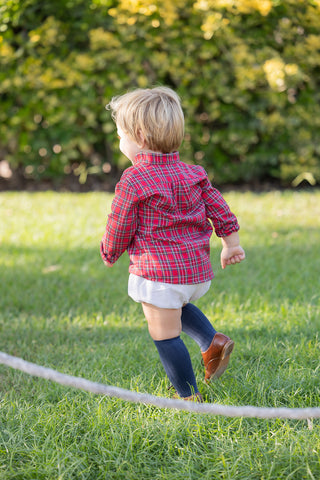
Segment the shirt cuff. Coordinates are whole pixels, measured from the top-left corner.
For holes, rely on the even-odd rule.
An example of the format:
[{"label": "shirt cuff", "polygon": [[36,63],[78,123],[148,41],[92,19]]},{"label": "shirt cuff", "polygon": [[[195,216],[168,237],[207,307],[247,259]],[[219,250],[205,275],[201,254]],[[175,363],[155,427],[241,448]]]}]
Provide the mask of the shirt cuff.
[{"label": "shirt cuff", "polygon": [[107,263],[113,264],[115,263],[118,257],[115,255],[111,255],[111,256],[105,253],[103,247],[103,243],[101,240],[100,247],[100,253],[103,260],[104,261],[109,262]]},{"label": "shirt cuff", "polygon": [[221,230],[215,230],[217,237],[226,237],[230,235],[235,232],[239,231],[240,227],[239,224],[236,224],[232,225],[228,228]]}]

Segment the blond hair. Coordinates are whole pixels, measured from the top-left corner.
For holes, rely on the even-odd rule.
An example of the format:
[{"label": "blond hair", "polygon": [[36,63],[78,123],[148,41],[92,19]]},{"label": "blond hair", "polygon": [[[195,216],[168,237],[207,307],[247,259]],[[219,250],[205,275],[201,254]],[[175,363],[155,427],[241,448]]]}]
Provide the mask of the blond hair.
[{"label": "blond hair", "polygon": [[137,89],[120,96],[114,97],[106,107],[112,111],[112,117],[116,123],[133,141],[139,145],[141,144],[141,136],[145,140],[146,146],[149,150],[163,153],[169,153],[178,149],[183,139],[184,133],[184,117],[180,102],[180,98],[174,91],[167,87],[156,87],[149,89]]}]

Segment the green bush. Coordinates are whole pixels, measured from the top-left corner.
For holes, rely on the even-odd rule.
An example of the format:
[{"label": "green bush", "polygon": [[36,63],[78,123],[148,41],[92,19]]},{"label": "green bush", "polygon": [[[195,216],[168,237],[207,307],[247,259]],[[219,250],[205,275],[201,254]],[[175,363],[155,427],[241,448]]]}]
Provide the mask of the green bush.
[{"label": "green bush", "polygon": [[310,183],[320,183],[320,148],[318,140],[320,123],[320,33],[320,3],[316,0],[99,0],[77,0],[46,2],[35,0],[0,0],[0,91],[2,97],[0,115],[0,159],[6,159],[12,168],[31,178],[59,178],[66,174],[79,176],[80,182],[85,183],[88,174],[111,175],[125,167],[125,160],[118,152],[114,124],[104,107],[111,97],[132,88],[164,84],[173,87],[181,96],[186,118],[186,137],[181,150],[184,160],[203,164],[218,184],[262,181],[276,179],[286,185],[306,180]]}]

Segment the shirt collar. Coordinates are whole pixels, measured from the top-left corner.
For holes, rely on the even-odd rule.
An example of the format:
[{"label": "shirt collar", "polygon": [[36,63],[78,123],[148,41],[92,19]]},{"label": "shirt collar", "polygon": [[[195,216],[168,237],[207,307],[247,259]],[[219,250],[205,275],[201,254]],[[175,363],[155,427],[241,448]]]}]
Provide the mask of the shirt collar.
[{"label": "shirt collar", "polygon": [[174,152],[165,154],[161,153],[147,152],[140,152],[135,156],[133,164],[136,166],[136,165],[141,164],[171,164],[176,163],[180,161],[179,157],[179,153],[180,152],[176,151]]}]

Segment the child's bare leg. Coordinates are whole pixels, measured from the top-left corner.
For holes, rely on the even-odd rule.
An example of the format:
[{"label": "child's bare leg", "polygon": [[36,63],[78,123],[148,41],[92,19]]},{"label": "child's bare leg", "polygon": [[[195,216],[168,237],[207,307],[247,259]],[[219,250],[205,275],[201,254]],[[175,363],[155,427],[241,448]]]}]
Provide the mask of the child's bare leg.
[{"label": "child's bare leg", "polygon": [[142,303],[144,313],[147,320],[150,334],[157,348],[163,366],[170,381],[180,396],[184,398],[192,398],[196,395],[195,399],[201,396],[198,389],[195,378],[189,353],[184,343],[180,337],[181,329],[181,309],[166,309],[157,307],[146,303]]},{"label": "child's bare leg", "polygon": [[164,340],[177,337],[181,334],[182,327],[181,326],[181,308],[177,309],[168,309],[160,308],[148,303],[142,303],[144,314],[148,323],[148,327],[150,335],[152,339],[157,341]]}]

